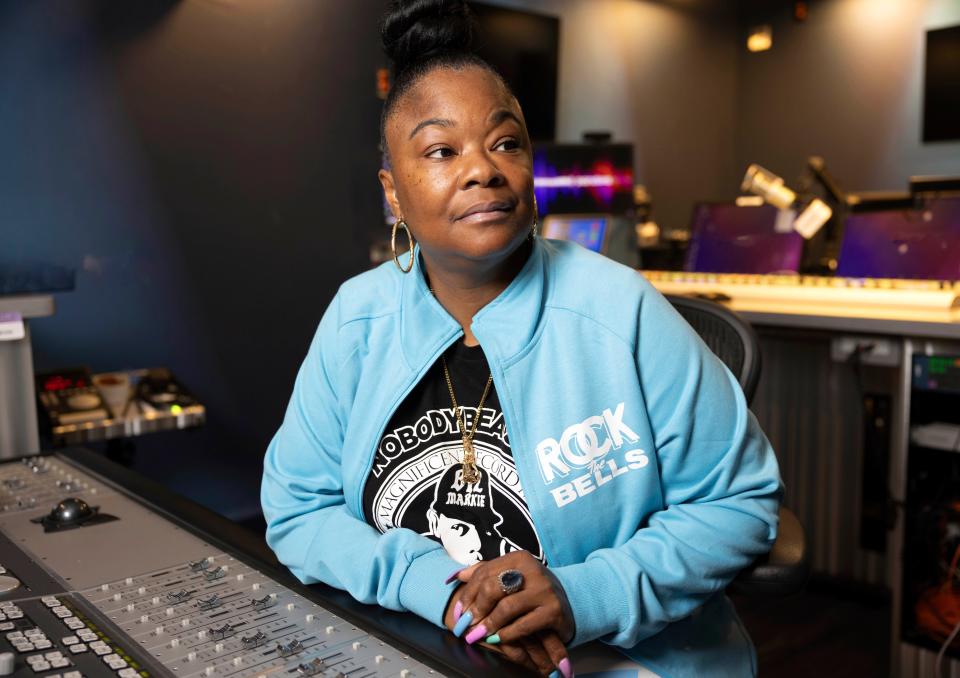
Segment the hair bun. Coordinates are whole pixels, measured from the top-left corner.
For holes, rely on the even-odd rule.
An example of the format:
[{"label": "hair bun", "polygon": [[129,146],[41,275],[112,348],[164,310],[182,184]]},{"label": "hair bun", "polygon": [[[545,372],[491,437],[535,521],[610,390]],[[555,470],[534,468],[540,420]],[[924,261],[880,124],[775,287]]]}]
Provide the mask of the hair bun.
[{"label": "hair bun", "polygon": [[473,16],[464,0],[392,0],[381,26],[381,36],[384,50],[393,63],[395,73],[400,73],[412,64],[442,53],[470,53],[474,32]]}]

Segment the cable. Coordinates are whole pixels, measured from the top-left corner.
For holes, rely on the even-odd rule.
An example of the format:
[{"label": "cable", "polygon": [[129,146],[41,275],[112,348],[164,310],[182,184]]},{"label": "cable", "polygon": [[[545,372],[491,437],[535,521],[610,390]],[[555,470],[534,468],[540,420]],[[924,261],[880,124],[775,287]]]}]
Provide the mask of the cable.
[{"label": "cable", "polygon": [[[943,678],[942,667],[943,658],[947,649],[960,631],[960,621],[958,621],[938,652],[935,665],[935,674],[936,678]],[[954,552],[949,569],[948,581],[944,582],[943,587],[952,587],[960,554],[960,546]]]},{"label": "cable", "polygon": [[943,658],[948,647],[949,647],[960,630],[960,621],[954,627],[951,633],[941,647],[937,655],[935,669],[935,674],[936,678],[943,678],[942,667]]}]

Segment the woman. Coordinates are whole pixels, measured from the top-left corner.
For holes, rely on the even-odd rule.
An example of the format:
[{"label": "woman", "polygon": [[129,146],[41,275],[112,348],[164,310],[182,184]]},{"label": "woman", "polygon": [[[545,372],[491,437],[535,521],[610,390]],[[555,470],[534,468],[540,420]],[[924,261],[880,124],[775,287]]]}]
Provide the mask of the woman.
[{"label": "woman", "polygon": [[756,671],[752,647],[722,591],[734,575],[774,542],[780,486],[776,460],[732,376],[658,293],[637,273],[572,244],[537,238],[531,148],[519,104],[493,68],[466,50],[471,24],[463,1],[415,0],[394,3],[382,26],[385,48],[395,63],[395,83],[383,109],[382,138],[390,166],[379,175],[393,214],[418,244],[412,253],[345,282],[324,315],[297,379],[285,419],[266,454],[262,496],[270,546],[303,582],[321,581],[346,590],[359,600],[418,614],[472,643],[480,642],[543,674],[573,675],[566,649],[599,638],[663,676],[748,675]]}]

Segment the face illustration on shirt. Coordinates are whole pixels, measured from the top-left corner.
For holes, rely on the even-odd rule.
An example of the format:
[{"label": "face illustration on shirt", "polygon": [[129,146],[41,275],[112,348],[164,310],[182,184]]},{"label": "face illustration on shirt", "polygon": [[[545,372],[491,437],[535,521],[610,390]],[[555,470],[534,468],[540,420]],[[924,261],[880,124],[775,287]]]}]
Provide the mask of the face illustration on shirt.
[{"label": "face illustration on shirt", "polygon": [[430,534],[439,539],[449,555],[462,564],[467,565],[483,560],[490,560],[518,548],[502,537],[497,527],[504,519],[492,506],[492,495],[487,472],[480,469],[480,480],[476,483],[464,483],[460,465],[449,466],[435,487],[434,501],[427,512]]},{"label": "face illustration on shirt", "polygon": [[483,556],[481,550],[482,544],[479,531],[475,525],[460,519],[446,516],[432,509],[427,512],[432,535],[438,537],[447,553],[455,560],[462,564],[467,565],[483,560]]}]

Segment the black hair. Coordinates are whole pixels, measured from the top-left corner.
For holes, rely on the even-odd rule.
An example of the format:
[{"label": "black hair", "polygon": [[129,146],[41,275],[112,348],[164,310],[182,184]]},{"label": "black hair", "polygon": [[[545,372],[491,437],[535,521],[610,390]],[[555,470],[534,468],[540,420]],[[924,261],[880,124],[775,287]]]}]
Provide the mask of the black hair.
[{"label": "black hair", "polygon": [[501,75],[471,49],[477,32],[472,14],[465,0],[391,0],[381,24],[381,36],[384,50],[392,64],[392,85],[383,106],[380,124],[380,140],[382,153],[387,154],[385,130],[387,121],[403,96],[423,77],[437,68],[461,69],[472,66],[481,68],[493,74],[510,91]]}]

